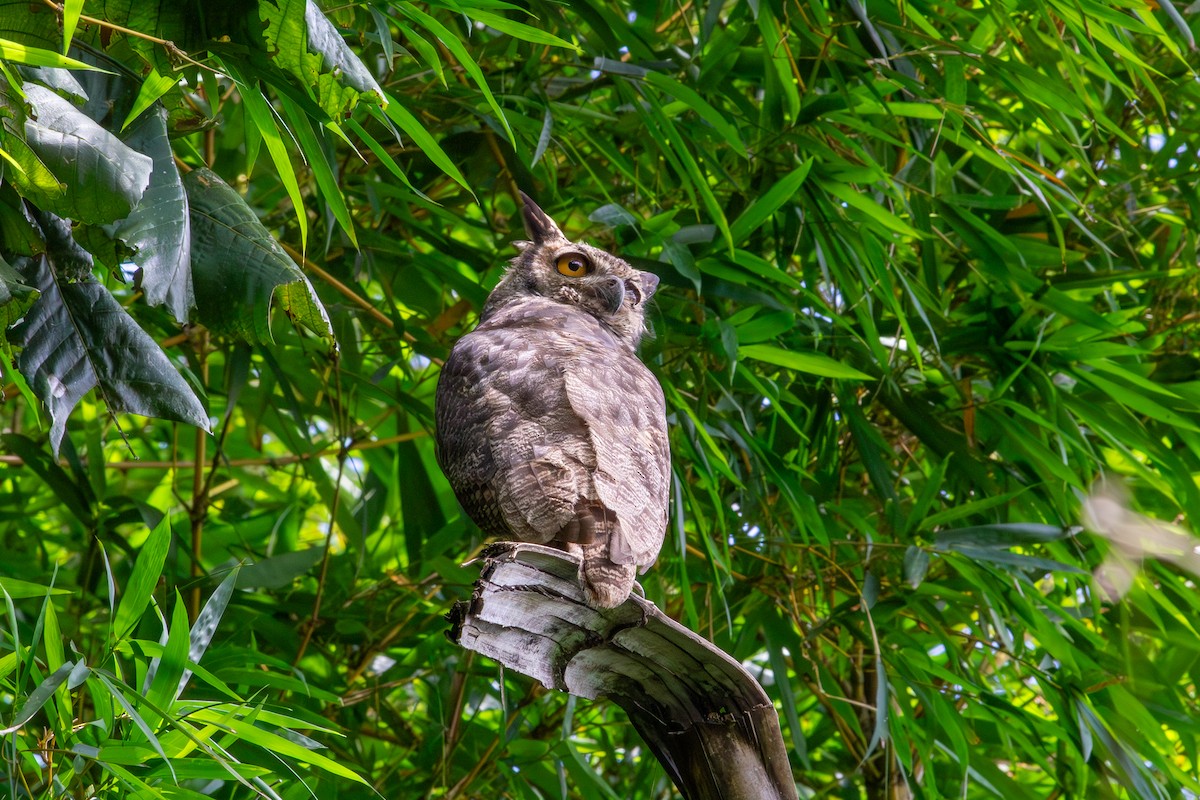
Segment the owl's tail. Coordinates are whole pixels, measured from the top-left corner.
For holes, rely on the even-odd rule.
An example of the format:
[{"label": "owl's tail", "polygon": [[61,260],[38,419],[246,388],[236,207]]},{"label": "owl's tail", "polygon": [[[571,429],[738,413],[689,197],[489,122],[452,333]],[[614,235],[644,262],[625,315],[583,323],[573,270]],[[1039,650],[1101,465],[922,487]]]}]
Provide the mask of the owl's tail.
[{"label": "owl's tail", "polygon": [[580,580],[588,605],[594,608],[610,609],[620,605],[629,597],[636,574],[636,565],[618,565],[609,560],[607,543],[599,543],[582,547],[582,560],[579,572]]}]

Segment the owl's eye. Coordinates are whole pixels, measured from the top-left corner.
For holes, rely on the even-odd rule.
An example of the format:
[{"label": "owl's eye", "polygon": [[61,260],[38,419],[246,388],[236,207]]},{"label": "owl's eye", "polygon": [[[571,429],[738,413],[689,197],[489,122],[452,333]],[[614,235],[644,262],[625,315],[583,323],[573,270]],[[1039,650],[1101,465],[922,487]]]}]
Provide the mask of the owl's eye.
[{"label": "owl's eye", "polygon": [[578,253],[568,252],[557,257],[556,264],[557,271],[562,275],[575,278],[584,276],[590,273],[593,267],[590,261],[584,256]]}]

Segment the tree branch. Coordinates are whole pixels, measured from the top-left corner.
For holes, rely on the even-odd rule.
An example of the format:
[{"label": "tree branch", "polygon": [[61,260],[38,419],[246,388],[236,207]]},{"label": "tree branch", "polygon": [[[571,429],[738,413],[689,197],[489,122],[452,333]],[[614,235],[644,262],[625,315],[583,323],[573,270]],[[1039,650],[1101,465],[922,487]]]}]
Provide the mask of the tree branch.
[{"label": "tree branch", "polygon": [[634,596],[612,611],[600,611],[585,605],[577,579],[577,559],[561,551],[532,544],[500,543],[485,550],[480,580],[470,601],[457,603],[448,616],[452,623],[451,640],[553,688],[590,699],[607,698],[622,707],[686,800],[792,800],[797,796],[775,707],[762,688],[740,664],[709,642],[673,620],[646,599]]}]

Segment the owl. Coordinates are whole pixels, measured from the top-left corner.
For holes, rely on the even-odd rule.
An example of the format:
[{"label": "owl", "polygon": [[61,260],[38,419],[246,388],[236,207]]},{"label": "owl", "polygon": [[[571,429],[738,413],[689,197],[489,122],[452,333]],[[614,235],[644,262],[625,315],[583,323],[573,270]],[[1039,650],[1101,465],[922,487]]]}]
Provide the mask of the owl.
[{"label": "owl", "polygon": [[476,328],[457,341],[442,369],[436,393],[436,457],[466,513],[488,534],[503,539],[551,545],[580,556],[579,578],[587,603],[594,608],[615,608],[627,599],[637,573],[653,564],[664,540],[668,511],[669,453],[663,389],[635,353],[645,330],[645,309],[657,287],[658,278],[605,251],[567,239],[553,220],[522,192],[524,225],[530,241],[514,243],[519,252],[487,300]]}]

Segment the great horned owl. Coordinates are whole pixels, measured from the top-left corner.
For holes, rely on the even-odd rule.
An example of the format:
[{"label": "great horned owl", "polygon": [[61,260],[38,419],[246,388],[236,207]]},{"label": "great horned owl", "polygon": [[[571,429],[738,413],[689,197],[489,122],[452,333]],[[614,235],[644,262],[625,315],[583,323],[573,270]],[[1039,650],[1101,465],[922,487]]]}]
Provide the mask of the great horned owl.
[{"label": "great horned owl", "polygon": [[520,252],[486,301],[478,326],[456,343],[442,369],[436,394],[437,458],[466,513],[490,536],[556,546],[582,556],[579,577],[589,606],[612,609],[627,599],[637,571],[654,563],[666,533],[670,465],[663,390],[634,352],[645,330],[645,310],[659,279],[598,248],[568,240],[550,217],[522,193],[524,225],[530,242],[515,242]]}]

